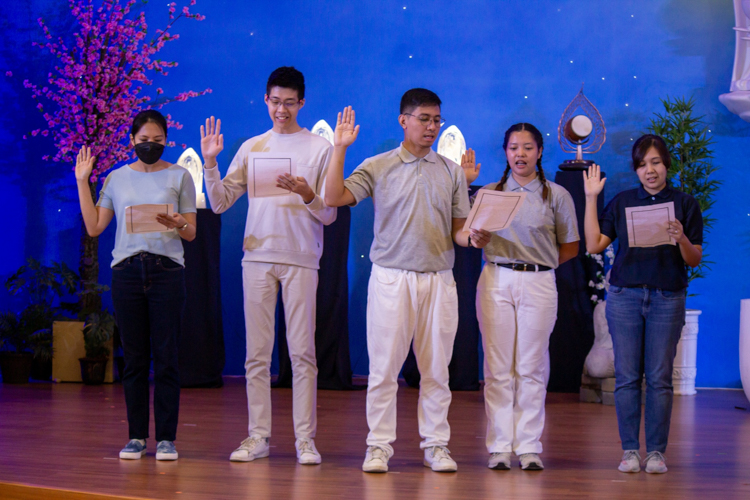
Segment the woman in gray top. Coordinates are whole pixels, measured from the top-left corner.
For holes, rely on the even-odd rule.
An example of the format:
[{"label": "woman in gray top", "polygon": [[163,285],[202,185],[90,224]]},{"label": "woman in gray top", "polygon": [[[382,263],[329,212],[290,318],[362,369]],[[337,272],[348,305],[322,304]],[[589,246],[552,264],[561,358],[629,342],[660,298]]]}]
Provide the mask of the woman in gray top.
[{"label": "woman in gray top", "polygon": [[[82,215],[88,234],[93,237],[101,235],[114,216],[118,219],[112,265],[112,297],[125,358],[125,368],[122,378],[129,424],[129,442],[119,455],[121,459],[140,459],[146,452],[149,418],[149,370],[152,353],[154,364],[154,408],[157,445],[156,460],[176,460],[178,455],[174,445],[178,418],[180,387],[178,374],[177,343],[185,294],[182,239],[190,241],[195,238],[196,230],[195,188],[189,173],[184,169],[161,159],[167,136],[167,121],[157,110],[145,110],[135,116],[131,130],[131,143],[138,158],[136,162],[113,170],[104,182],[98,203],[94,206],[88,183],[95,160],[89,147],[83,146],[77,157],[75,172]],[[127,208],[146,204],[172,205],[172,214],[160,213],[154,219],[164,226],[163,231],[139,232],[127,219]]]},{"label": "woman in gray top", "polygon": [[484,189],[525,193],[525,201],[508,228],[493,233],[490,240],[483,249],[485,264],[477,288],[477,313],[484,346],[485,405],[488,421],[486,442],[490,456],[488,468],[509,470],[513,451],[518,457],[523,470],[542,470],[543,465],[539,455],[543,449],[540,440],[543,429],[547,371],[546,366],[550,335],[555,324],[558,304],[554,268],[577,255],[579,238],[574,205],[570,194],[562,187],[545,179],[541,163],[543,148],[542,134],[532,125],[520,122],[506,130],[503,146],[508,162],[500,182],[487,185]]}]

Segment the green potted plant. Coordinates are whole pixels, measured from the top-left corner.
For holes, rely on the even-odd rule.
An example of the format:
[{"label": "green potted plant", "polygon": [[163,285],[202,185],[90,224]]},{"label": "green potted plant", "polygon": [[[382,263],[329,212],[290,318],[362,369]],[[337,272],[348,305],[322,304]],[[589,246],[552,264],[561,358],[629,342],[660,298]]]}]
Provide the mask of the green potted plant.
[{"label": "green potted plant", "polygon": [[60,299],[75,292],[78,277],[63,263],[55,263],[51,266],[44,266],[34,259],[29,257],[26,265],[22,266],[4,283],[11,295],[22,294],[27,295],[29,303],[20,313],[9,311],[0,315],[0,368],[5,383],[27,383],[31,373],[32,365],[35,361],[42,365],[37,372],[43,374],[51,371],[52,347],[51,327],[54,320],[62,315],[62,311],[70,305]]},{"label": "green potted plant", "polygon": [[87,317],[83,330],[84,344],[86,356],[79,359],[81,370],[81,378],[85,385],[96,385],[104,383],[110,352],[110,346],[109,342],[113,336],[115,325],[114,318],[106,309],[98,312],[90,313]]},{"label": "green potted plant", "polygon": [[[694,197],[701,208],[704,226],[703,258],[700,265],[693,269],[688,269],[688,281],[705,277],[712,263],[707,257],[705,236],[709,233],[715,220],[709,213],[715,201],[715,194],[721,184],[714,175],[718,167],[712,163],[714,158],[711,148],[713,141],[709,136],[710,131],[702,116],[694,117],[695,98],[668,98],[662,100],[664,115],[656,113],[648,131],[663,137],[669,148],[672,162],[668,175],[671,186]],[[688,309],[686,313],[686,323],[677,349],[673,375],[674,393],[682,395],[692,395],[696,393],[695,386],[698,322],[699,310]]]}]

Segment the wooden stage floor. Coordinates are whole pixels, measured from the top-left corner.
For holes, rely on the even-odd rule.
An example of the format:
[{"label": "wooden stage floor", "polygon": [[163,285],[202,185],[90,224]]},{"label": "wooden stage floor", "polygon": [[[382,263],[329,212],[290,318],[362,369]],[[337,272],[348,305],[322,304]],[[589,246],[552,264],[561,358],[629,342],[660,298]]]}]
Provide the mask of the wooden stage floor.
[{"label": "wooden stage floor", "polygon": [[177,446],[181,458],[176,462],[155,462],[155,442],[149,439],[149,454],[140,461],[120,461],[117,453],[127,440],[126,412],[121,384],[93,387],[74,384],[35,383],[19,386],[0,384],[0,498],[172,498],[223,499],[242,498],[307,499],[354,498],[385,500],[392,499],[576,498],[750,499],[750,405],[741,391],[703,390],[694,397],[675,397],[669,448],[666,453],[670,470],[666,475],[623,474],[615,470],[621,454],[614,408],[578,402],[575,394],[549,394],[543,458],[547,469],[541,472],[522,472],[515,463],[511,471],[494,471],[486,468],[484,405],[481,392],[454,392],[449,418],[452,429],[450,449],[459,466],[457,474],[435,473],[423,466],[416,420],[417,390],[401,386],[398,396],[398,438],[388,474],[366,474],[360,470],[366,447],[365,392],[318,391],[318,447],[324,459],[321,466],[301,466],[296,463],[291,418],[291,389],[273,389],[274,418],[271,457],[248,463],[230,463],[227,457],[246,435],[246,402],[243,379],[227,378],[225,388],[183,390]]}]

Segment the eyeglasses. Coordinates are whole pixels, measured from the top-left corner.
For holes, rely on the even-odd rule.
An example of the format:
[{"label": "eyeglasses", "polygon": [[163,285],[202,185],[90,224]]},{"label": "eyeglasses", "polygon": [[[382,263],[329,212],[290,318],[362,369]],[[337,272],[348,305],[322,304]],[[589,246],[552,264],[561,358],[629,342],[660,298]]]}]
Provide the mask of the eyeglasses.
[{"label": "eyeglasses", "polygon": [[299,100],[295,101],[287,100],[288,101],[283,101],[276,99],[269,99],[268,102],[271,106],[277,108],[282,105],[287,109],[292,109],[298,105],[300,101]]},{"label": "eyeglasses", "polygon": [[428,127],[431,122],[438,128],[444,125],[447,122],[443,118],[439,116],[433,118],[429,116],[423,115],[418,116],[408,113],[403,114],[414,117],[425,127]]}]

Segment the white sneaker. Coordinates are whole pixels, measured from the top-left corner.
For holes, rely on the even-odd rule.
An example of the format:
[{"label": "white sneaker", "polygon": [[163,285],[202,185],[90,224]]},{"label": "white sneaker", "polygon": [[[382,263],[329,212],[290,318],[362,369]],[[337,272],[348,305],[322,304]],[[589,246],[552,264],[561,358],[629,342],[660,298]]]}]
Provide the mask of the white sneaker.
[{"label": "white sneaker", "polygon": [[316,448],[313,439],[297,439],[295,443],[297,454],[298,463],[305,465],[316,465],[321,463],[322,459],[320,454]]},{"label": "white sneaker", "polygon": [[254,437],[247,437],[241,444],[230,456],[230,461],[239,462],[248,462],[260,458],[269,457],[269,442],[268,438]]},{"label": "white sneaker", "polygon": [[455,472],[457,469],[457,463],[450,457],[449,450],[444,446],[435,446],[424,449],[424,465],[431,468],[433,471],[440,472]]},{"label": "white sneaker", "polygon": [[521,469],[531,471],[543,470],[544,466],[538,454],[534,453],[527,453],[519,456],[519,460]]},{"label": "white sneaker", "polygon": [[496,470],[510,470],[511,466],[511,453],[507,452],[495,452],[497,453],[492,453],[488,462],[488,468]]},{"label": "white sneaker", "polygon": [[668,471],[665,458],[662,453],[657,451],[653,451],[648,453],[645,462],[645,472],[651,474],[662,474]]},{"label": "white sneaker", "polygon": [[640,472],[640,456],[637,450],[625,450],[622,459],[618,468],[619,471],[625,473],[636,473]]},{"label": "white sneaker", "polygon": [[380,447],[376,446],[368,446],[365,459],[362,468],[363,472],[388,472],[388,467],[389,455],[387,451]]}]

